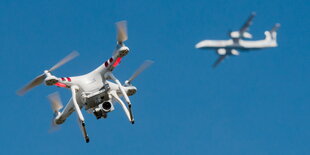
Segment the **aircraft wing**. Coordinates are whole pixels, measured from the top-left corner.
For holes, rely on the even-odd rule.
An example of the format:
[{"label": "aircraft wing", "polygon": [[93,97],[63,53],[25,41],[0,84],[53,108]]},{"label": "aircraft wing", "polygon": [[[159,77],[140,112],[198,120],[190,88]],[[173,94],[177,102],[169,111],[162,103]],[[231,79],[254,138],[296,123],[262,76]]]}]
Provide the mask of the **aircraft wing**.
[{"label": "aircraft wing", "polygon": [[247,31],[248,31],[248,30],[252,23],[254,16],[255,18],[256,13],[254,12],[252,12],[252,13],[248,18],[246,22],[244,24],[240,29],[239,31],[240,33],[241,34]]},{"label": "aircraft wing", "polygon": [[220,55],[219,57],[213,65],[213,69],[214,68],[225,59],[228,55],[226,54],[224,55]]}]

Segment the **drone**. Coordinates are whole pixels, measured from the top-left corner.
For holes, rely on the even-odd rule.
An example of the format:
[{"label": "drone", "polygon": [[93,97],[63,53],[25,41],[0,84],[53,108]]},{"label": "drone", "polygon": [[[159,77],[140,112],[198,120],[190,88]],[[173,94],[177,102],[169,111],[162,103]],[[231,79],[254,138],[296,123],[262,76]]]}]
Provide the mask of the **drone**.
[{"label": "drone", "polygon": [[246,52],[252,50],[256,50],[260,49],[267,48],[277,47],[277,40],[276,36],[277,34],[276,32],[280,26],[280,24],[275,24],[273,28],[269,31],[265,31],[265,39],[252,41],[253,40],[244,40],[247,39],[252,39],[252,35],[248,32],[249,27],[252,25],[253,18],[257,15],[254,11],[249,17],[243,26],[241,27],[239,31],[233,31],[229,33],[230,40],[204,40],[198,43],[197,43],[195,47],[199,49],[209,49],[216,50],[216,53],[220,56],[217,60],[213,65],[214,68],[226,58],[226,57],[231,56],[237,56],[241,53],[238,52]]},{"label": "drone", "polygon": [[[57,77],[51,72],[78,56],[79,54],[75,51],[64,58],[48,70],[45,70],[42,74],[38,76],[28,84],[17,92],[19,95],[23,95],[31,89],[43,83],[48,86],[55,86],[70,89],[72,94],[71,98],[63,110],[63,105],[57,92],[49,95],[48,97],[51,103],[51,107],[54,113],[54,116],[52,120],[53,127],[56,127],[64,123],[67,118],[74,112],[76,112],[81,130],[87,144],[89,141],[89,137],[86,130],[85,120],[81,111],[83,107],[88,113],[92,113],[98,119],[103,118],[107,118],[108,113],[114,111],[114,103],[119,103],[123,109],[130,123],[134,124],[134,119],[132,111],[132,105],[129,96],[133,95],[137,92],[137,88],[130,83],[136,78],[136,77],[154,62],[150,60],[146,60],[134,73],[131,77],[122,84],[120,82],[113,74],[112,71],[118,66],[124,56],[125,57],[129,52],[129,48],[123,43],[128,39],[127,30],[127,21],[121,21],[116,23],[117,33],[117,45],[111,57],[101,65],[94,70],[84,75],[69,77]],[[123,101],[124,98],[127,105]]]}]

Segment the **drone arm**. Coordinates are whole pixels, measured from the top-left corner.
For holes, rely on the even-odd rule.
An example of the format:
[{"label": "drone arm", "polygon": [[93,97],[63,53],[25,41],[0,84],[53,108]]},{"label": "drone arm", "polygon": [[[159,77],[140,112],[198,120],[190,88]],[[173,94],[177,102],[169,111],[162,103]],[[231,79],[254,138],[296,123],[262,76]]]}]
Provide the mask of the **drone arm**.
[{"label": "drone arm", "polygon": [[133,120],[132,116],[130,112],[124,103],[117,94],[116,91],[111,91],[111,94],[113,98],[114,99],[120,104],[125,112],[125,113],[127,116],[130,122],[133,122]]},{"label": "drone arm", "polygon": [[82,131],[82,133],[87,143],[89,142],[89,138],[86,131],[84,118],[82,114],[81,110],[77,102],[76,91],[77,91],[80,89],[76,86],[72,86],[71,89],[72,95],[72,99],[74,106],[75,109],[78,117],[79,121],[78,121]]}]

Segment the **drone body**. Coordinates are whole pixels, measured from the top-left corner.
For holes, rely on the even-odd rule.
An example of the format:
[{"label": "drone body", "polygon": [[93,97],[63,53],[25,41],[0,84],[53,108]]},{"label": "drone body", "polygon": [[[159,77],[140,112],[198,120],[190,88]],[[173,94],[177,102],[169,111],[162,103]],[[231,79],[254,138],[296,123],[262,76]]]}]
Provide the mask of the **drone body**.
[{"label": "drone body", "polygon": [[[121,105],[127,117],[132,124],[134,124],[134,120],[131,108],[131,103],[129,97],[137,92],[137,88],[131,85],[131,81],[135,79],[141,72],[152,64],[152,61],[146,61],[123,85],[120,82],[112,73],[113,69],[119,64],[122,58],[128,54],[129,49],[123,42],[127,40],[126,23],[127,22],[123,21],[117,23],[118,36],[117,37],[117,46],[111,57],[100,66],[87,74],[79,76],[69,77],[55,77],[51,72],[77,56],[78,52],[73,52],[50,69],[43,72],[44,73],[36,78],[17,93],[21,95],[32,88],[44,82],[48,86],[56,86],[71,89],[72,97],[62,111],[63,107],[58,93],[51,94],[49,96],[54,114],[54,117],[52,123],[55,126],[62,124],[74,111],[76,112],[79,120],[79,124],[86,142],[89,142],[89,138],[85,126],[85,121],[81,109],[85,108],[89,113],[93,113],[97,119],[106,118],[108,113],[114,110],[113,104],[117,102]],[[122,101],[121,96],[125,99],[127,105]],[[113,80],[115,82],[107,81],[109,80]]]},{"label": "drone body", "polygon": [[228,56],[237,56],[241,53],[238,52],[244,52],[252,50],[256,50],[260,49],[267,48],[277,47],[277,43],[276,36],[277,35],[276,30],[279,28],[280,24],[276,24],[270,31],[265,31],[265,39],[252,41],[253,40],[243,40],[246,39],[251,39],[252,35],[248,32],[247,32],[249,28],[252,23],[253,18],[255,17],[255,13],[252,13],[252,14],[241,28],[239,31],[234,31],[229,33],[229,35],[231,39],[227,40],[204,40],[196,44],[196,48],[203,49],[209,49],[216,50],[216,51],[219,56],[218,60],[214,63],[213,67],[215,67]]}]

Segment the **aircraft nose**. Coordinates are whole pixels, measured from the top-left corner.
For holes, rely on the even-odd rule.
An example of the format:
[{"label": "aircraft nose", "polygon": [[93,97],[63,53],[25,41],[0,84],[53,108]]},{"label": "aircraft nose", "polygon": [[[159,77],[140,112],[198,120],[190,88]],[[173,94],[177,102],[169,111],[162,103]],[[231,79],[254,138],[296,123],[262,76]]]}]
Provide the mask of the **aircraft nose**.
[{"label": "aircraft nose", "polygon": [[202,41],[198,43],[195,45],[195,48],[201,48],[205,47],[206,43],[205,41]]}]

